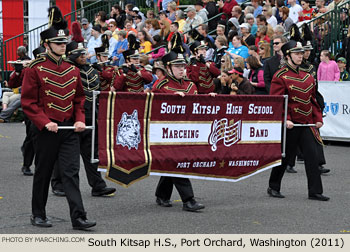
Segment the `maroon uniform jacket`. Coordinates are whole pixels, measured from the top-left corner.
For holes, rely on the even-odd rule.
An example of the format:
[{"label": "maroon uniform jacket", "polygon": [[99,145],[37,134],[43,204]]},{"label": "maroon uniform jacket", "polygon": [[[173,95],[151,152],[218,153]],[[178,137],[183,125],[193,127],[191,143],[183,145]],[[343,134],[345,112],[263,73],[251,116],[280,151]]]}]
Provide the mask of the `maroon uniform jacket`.
[{"label": "maroon uniform jacket", "polygon": [[20,74],[17,75],[17,73],[15,71],[10,74],[10,77],[8,83],[8,87],[11,88],[17,88],[21,86],[23,81],[24,75],[25,72],[27,68],[23,68],[23,69]]},{"label": "maroon uniform jacket", "polygon": [[169,75],[164,79],[158,83],[159,84],[153,86],[152,91],[152,92],[157,93],[169,93],[182,92],[186,94],[197,94],[198,92],[195,84],[189,80],[178,80],[173,77]]},{"label": "maroon uniform jacket", "polygon": [[143,68],[138,68],[138,69],[141,73],[141,77],[139,74],[129,70],[125,75],[120,67],[117,71],[117,75],[118,75],[115,79],[113,85],[117,92],[118,91],[139,92],[143,92],[144,90],[144,84],[148,84],[148,83],[152,82],[153,78],[152,74],[148,71]]},{"label": "maroon uniform jacket", "polygon": [[276,72],[272,79],[271,84],[270,95],[288,95],[288,106],[287,119],[294,123],[309,124],[313,124],[317,122],[322,122],[322,114],[320,108],[315,99],[316,89],[315,79],[308,73],[294,68],[288,64]]},{"label": "maroon uniform jacket", "polygon": [[103,69],[100,73],[99,71],[99,75],[101,83],[100,82],[101,91],[110,91],[110,87],[111,87],[117,75],[117,70],[112,66],[103,66]]},{"label": "maroon uniform jacket", "polygon": [[198,93],[201,94],[207,94],[215,91],[215,85],[213,81],[213,78],[215,78],[221,74],[220,70],[215,66],[215,63],[211,62],[210,61],[210,66],[209,68],[204,64],[200,62],[196,61],[198,62],[194,65],[190,65],[186,67],[187,75],[189,79],[193,81],[196,85],[198,89]]},{"label": "maroon uniform jacket", "polygon": [[75,66],[68,63],[61,59],[58,61],[48,54],[33,61],[25,72],[22,88],[21,102],[23,110],[30,120],[41,130],[45,127],[45,125],[53,120],[61,122],[72,118],[76,121],[80,121],[85,123],[84,105],[85,97],[80,75],[80,70]]}]

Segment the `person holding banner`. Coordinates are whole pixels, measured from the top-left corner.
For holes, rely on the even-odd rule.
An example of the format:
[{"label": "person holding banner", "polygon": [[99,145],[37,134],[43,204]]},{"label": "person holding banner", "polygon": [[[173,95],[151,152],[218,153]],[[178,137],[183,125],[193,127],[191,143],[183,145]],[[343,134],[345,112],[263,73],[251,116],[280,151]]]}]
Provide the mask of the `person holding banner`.
[{"label": "person holding banner", "polygon": [[[22,91],[22,107],[24,112],[33,123],[33,130],[37,131],[35,142],[35,171],[33,183],[31,224],[40,227],[51,227],[52,223],[47,217],[45,208],[47,202],[50,180],[55,163],[57,162],[62,176],[62,180],[70,210],[71,221],[73,228],[83,230],[95,226],[96,222],[87,220],[79,187],[79,170],[80,166],[79,147],[79,136],[76,132],[82,132],[85,128],[84,104],[85,98],[83,87],[81,81],[79,69],[63,60],[61,56],[65,54],[68,33],[67,24],[63,17],[59,8],[55,6],[49,9],[49,28],[40,33],[41,40],[48,54],[35,60],[29,66],[24,77]],[[76,130],[59,130],[58,126],[74,126]]]},{"label": "person holding banner", "polygon": [[[310,200],[328,201],[329,197],[324,196],[321,178],[321,172],[318,167],[319,165],[319,158],[317,145],[322,144],[322,140],[317,129],[323,126],[322,113],[316,99],[316,86],[315,79],[310,74],[299,69],[303,59],[304,49],[301,43],[291,40],[281,47],[283,54],[286,59],[286,65],[276,72],[272,80],[270,92],[271,95],[288,95],[288,104],[286,125],[287,129],[286,144],[286,155],[282,160],[282,165],[273,168],[270,175],[268,193],[271,197],[280,198],[286,197],[280,193],[282,179],[290,158],[294,158],[298,146],[304,155],[306,173],[308,184],[308,195]],[[301,124],[315,124],[315,127],[309,126],[295,127]]]},{"label": "person holding banner", "polygon": [[[164,66],[166,66],[167,73],[167,77],[166,77],[156,85],[153,86],[152,92],[157,93],[168,93],[177,94],[183,97],[186,94],[197,94],[197,89],[194,83],[186,79],[185,78],[185,70],[186,62],[182,54],[178,54],[172,51],[171,51],[162,58]],[[155,195],[156,195],[156,203],[161,206],[166,207],[171,207],[172,205],[170,200],[174,184],[179,193],[183,204],[183,210],[193,212],[203,209],[205,206],[197,202],[194,198],[193,188],[189,179],[188,178],[170,177],[162,176],[158,184]]]}]

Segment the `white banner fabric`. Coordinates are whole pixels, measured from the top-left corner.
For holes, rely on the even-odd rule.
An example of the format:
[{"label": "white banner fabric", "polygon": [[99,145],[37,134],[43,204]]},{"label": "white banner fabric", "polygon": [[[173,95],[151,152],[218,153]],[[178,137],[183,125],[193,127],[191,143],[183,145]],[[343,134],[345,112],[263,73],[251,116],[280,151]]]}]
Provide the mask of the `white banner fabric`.
[{"label": "white banner fabric", "polygon": [[323,128],[321,126],[320,133],[324,140],[329,140],[350,141],[350,82],[319,82],[318,85],[319,92],[324,96],[325,104],[324,114],[327,116],[323,118],[324,122]]}]

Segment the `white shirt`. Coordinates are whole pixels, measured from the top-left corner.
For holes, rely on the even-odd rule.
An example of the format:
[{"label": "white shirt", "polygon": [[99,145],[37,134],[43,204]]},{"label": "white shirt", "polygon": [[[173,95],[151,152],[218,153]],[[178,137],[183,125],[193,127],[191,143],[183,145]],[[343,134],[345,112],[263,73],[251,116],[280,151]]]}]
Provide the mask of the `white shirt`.
[{"label": "white shirt", "polygon": [[273,27],[274,29],[277,24],[277,20],[275,16],[271,16],[268,20],[267,18],[267,23],[271,25],[272,29]]},{"label": "white shirt", "polygon": [[297,23],[298,21],[299,14],[297,13],[303,10],[301,6],[297,4],[295,4],[292,8],[292,5],[289,9],[289,17],[294,21],[292,22]]},{"label": "white shirt", "polygon": [[109,46],[110,44],[109,49],[109,58],[112,57],[112,54],[114,50],[117,43],[117,40],[115,38],[111,37],[109,40]]}]

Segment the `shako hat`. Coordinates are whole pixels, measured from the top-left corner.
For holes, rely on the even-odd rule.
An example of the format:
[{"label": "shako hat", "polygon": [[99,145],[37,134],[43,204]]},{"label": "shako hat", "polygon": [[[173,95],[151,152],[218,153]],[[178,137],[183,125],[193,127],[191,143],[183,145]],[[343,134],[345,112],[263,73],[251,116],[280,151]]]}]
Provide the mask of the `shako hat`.
[{"label": "shako hat", "polygon": [[299,42],[293,41],[295,40],[290,40],[290,41],[284,44],[281,49],[282,51],[284,56],[286,56],[293,52],[304,52],[304,49],[301,43]]},{"label": "shako hat", "polygon": [[86,53],[86,49],[84,48],[83,43],[78,43],[75,41],[71,41],[71,42],[67,44],[66,49],[66,56],[70,58],[71,59],[75,60],[77,58],[81,55]]},{"label": "shako hat", "polygon": [[128,49],[130,50],[127,50],[122,53],[125,60],[127,59],[134,58],[139,58],[140,55],[139,54],[138,50]]},{"label": "shako hat", "polygon": [[165,73],[166,73],[166,70],[162,61],[158,60],[159,61],[155,61],[153,67],[153,72],[155,75],[156,69],[160,69],[161,70]]},{"label": "shako hat", "polygon": [[68,41],[69,30],[67,28],[68,25],[66,20],[64,18],[60,10],[57,6],[54,6],[49,8],[48,13],[49,11],[49,28],[45,30],[40,33],[41,43],[42,44],[46,42],[47,43],[51,42],[56,43],[67,43]]},{"label": "shako hat", "polygon": [[313,45],[312,47],[311,41],[305,41],[303,44],[304,51],[309,51],[313,50]]},{"label": "shako hat", "polygon": [[170,51],[170,52],[163,56],[162,61],[165,67],[166,66],[178,64],[186,64],[185,58],[184,58],[183,54],[178,54],[172,51]]},{"label": "shako hat", "polygon": [[43,54],[46,53],[46,49],[42,46],[39,46],[39,47],[33,50],[32,52],[35,58],[37,58]]},{"label": "shako hat", "polygon": [[109,53],[108,48],[104,47],[105,46],[102,46],[94,48],[95,52],[96,55],[103,56],[109,56]]},{"label": "shako hat", "polygon": [[204,41],[194,41],[190,47],[190,49],[194,54],[198,49],[202,49],[207,47]]}]

